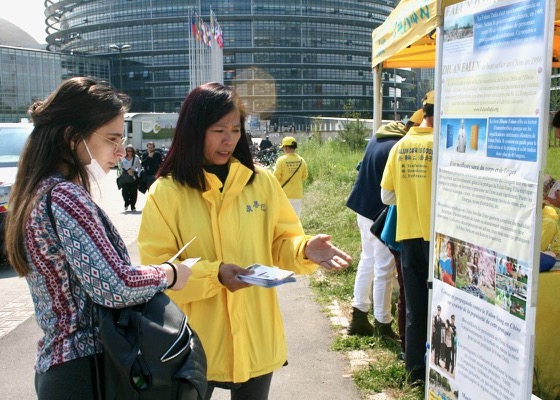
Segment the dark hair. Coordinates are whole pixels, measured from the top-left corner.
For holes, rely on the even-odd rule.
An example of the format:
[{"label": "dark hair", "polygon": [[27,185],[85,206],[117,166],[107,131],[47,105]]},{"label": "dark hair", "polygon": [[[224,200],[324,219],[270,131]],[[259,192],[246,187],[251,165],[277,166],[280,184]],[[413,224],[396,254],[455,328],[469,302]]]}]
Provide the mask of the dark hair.
[{"label": "dark hair", "polygon": [[427,103],[423,106],[424,118],[425,118],[434,116],[434,104]]},{"label": "dark hair", "polygon": [[133,154],[132,153],[133,158],[136,154],[136,151],[133,145],[130,144],[125,147],[125,153],[129,151],[130,150],[132,150]]},{"label": "dark hair", "polygon": [[63,81],[44,101],[36,101],[28,110],[34,126],[20,157],[16,179],[10,193],[10,210],[6,218],[6,250],[9,261],[20,276],[25,276],[28,270],[24,245],[24,229],[34,203],[35,190],[42,180],[56,173],[60,173],[67,180],[79,179],[86,190],[90,189],[89,180],[85,166],[79,158],[76,150],[79,144],[88,138],[95,130],[128,111],[130,104],[130,97],[118,92],[106,82],[87,77],[75,77]]},{"label": "dark hair", "polygon": [[181,108],[174,133],[171,147],[159,171],[157,176],[166,176],[170,174],[176,182],[202,191],[206,190],[203,165],[204,141],[206,130],[212,125],[229,113],[235,110],[240,112],[241,133],[240,138],[233,152],[233,156],[253,172],[250,182],[254,179],[255,169],[245,128],[246,112],[241,99],[237,93],[228,87],[216,82],[210,82],[197,87],[188,94]]},{"label": "dark hair", "polygon": [[555,114],[552,121],[552,126],[555,128],[560,128],[560,110],[558,110]]}]

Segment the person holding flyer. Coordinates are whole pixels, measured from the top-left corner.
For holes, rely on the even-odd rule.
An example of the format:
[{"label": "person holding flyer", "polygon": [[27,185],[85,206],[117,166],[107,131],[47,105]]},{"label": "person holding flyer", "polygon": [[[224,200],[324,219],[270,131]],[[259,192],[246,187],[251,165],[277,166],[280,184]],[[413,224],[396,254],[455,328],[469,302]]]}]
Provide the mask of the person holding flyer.
[{"label": "person holding flyer", "polygon": [[407,134],[391,149],[381,183],[381,199],[386,204],[396,204],[399,211],[397,217],[396,240],[401,242],[401,258],[406,306],[405,363],[409,382],[421,385],[425,380],[426,369],[425,358],[428,317],[428,285],[430,237],[433,133],[433,123],[435,95],[432,91],[427,93],[423,101],[424,120],[419,127],[412,127]]},{"label": "person holding flyer", "polygon": [[255,274],[246,268],[251,265],[274,266],[300,274],[309,274],[320,266],[329,270],[345,269],[352,258],[330,243],[330,235],[320,234],[312,237],[305,234],[300,221],[276,178],[264,168],[254,165],[245,129],[246,111],[239,95],[230,88],[219,83],[211,82],[194,88],[185,99],[179,114],[171,148],[159,171],[159,177],[151,187],[143,210],[138,242],[141,259],[148,263],[159,263],[175,253],[179,245],[193,237],[198,237],[183,253],[187,258],[201,258],[192,268],[193,275],[184,290],[168,294],[188,316],[190,324],[200,337],[208,359],[208,386],[206,400],[211,399],[215,386],[232,391],[232,399],[264,400],[268,398],[273,372],[287,363],[287,347],[276,289],[252,285],[241,280],[238,276]]}]

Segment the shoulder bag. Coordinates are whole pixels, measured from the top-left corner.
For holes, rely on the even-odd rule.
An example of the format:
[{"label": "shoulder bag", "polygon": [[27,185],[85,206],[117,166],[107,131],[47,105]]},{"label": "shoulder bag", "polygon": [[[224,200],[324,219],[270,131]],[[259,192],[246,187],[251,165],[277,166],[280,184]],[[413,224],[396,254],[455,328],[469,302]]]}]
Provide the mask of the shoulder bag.
[{"label": "shoulder bag", "polygon": [[121,172],[121,173],[117,178],[116,180],[118,188],[121,189],[124,185],[133,183],[136,181],[136,177],[133,175],[131,175],[126,172]]},{"label": "shoulder bag", "polygon": [[381,240],[381,234],[385,225],[385,223],[389,207],[390,206],[386,206],[375,215],[373,221],[372,227],[370,229],[371,233],[379,239]]},{"label": "shoulder bag", "polygon": [[[158,400],[163,399],[198,400],[204,399],[207,386],[207,363],[205,353],[199,338],[189,325],[187,317],[177,305],[165,294],[160,292],[143,304],[117,309],[109,308],[96,304],[99,320],[98,327],[103,349],[103,357],[104,381],[97,375],[97,382],[104,382],[104,400]],[[47,211],[51,224],[56,232],[56,227],[51,207],[51,187],[47,194]]]},{"label": "shoulder bag", "polygon": [[380,238],[381,241],[387,245],[391,250],[401,252],[401,243],[396,241],[397,212],[397,208],[396,205],[389,205],[386,219]]}]

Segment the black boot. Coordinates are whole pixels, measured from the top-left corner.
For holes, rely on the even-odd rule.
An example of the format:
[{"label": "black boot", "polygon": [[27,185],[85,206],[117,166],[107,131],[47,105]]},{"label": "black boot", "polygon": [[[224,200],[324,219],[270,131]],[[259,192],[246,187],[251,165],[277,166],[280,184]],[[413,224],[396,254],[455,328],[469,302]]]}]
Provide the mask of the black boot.
[{"label": "black boot", "polygon": [[394,332],[392,328],[391,323],[382,323],[375,319],[374,322],[374,335],[389,339],[398,341],[399,340],[399,336]]},{"label": "black boot", "polygon": [[352,319],[347,329],[347,335],[354,335],[369,336],[373,334],[374,329],[373,325],[369,322],[368,317],[368,312],[363,312],[356,308],[353,309]]}]

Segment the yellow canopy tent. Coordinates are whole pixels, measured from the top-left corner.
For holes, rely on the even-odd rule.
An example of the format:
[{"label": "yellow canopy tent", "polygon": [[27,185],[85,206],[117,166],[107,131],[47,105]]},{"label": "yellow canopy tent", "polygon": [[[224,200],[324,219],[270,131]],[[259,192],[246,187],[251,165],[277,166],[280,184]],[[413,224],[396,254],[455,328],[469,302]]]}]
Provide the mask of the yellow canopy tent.
[{"label": "yellow canopy tent", "polygon": [[[380,64],[385,68],[433,68],[435,64],[436,35],[435,31],[438,26],[445,7],[459,2],[461,0],[429,0],[421,2],[417,0],[402,0],[389,16],[385,22],[372,32],[372,64],[374,68]],[[556,2],[555,30],[553,50],[553,68],[560,68],[560,2]]]}]

